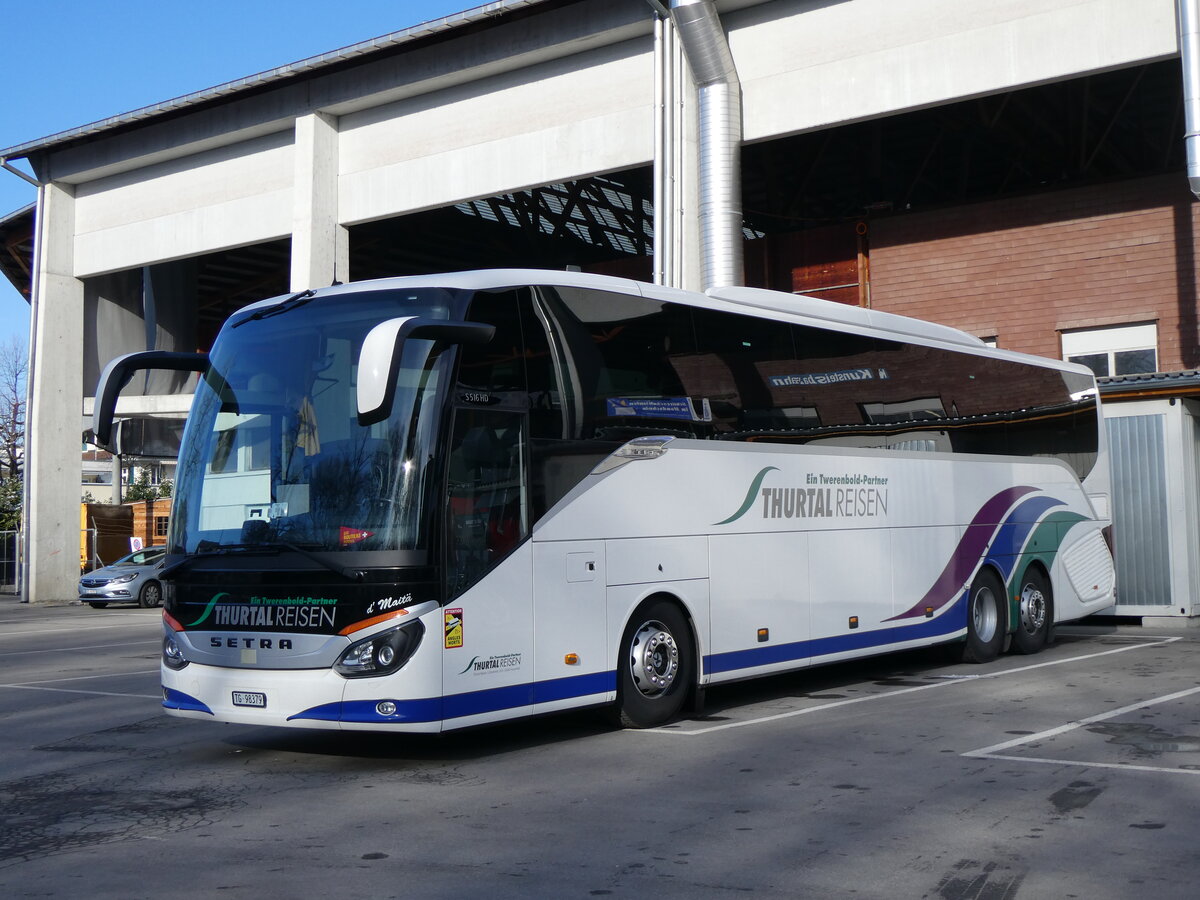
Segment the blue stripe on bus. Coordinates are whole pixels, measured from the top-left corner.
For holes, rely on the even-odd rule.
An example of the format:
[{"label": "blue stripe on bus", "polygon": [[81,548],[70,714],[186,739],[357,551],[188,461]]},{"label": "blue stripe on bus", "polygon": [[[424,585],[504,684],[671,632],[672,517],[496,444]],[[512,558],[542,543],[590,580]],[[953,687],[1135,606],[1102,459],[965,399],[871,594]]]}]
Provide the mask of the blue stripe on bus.
[{"label": "blue stripe on bus", "polygon": [[202,712],[210,715],[214,715],[213,711],[205,704],[196,698],[176,690],[163,687],[164,697],[162,704],[163,708]]},{"label": "blue stripe on bus", "polygon": [[616,671],[608,671],[562,678],[534,683],[534,702],[539,703],[563,700],[595,694],[611,692],[616,690]]},{"label": "blue stripe on bus", "polygon": [[859,631],[829,637],[709,655],[705,659],[706,672],[716,674],[812,658],[908,641],[949,635],[964,628],[967,592],[963,593],[947,612],[933,619],[924,620],[917,624],[867,631]]},{"label": "blue stripe on bus", "polygon": [[288,717],[288,721],[305,720],[380,724],[385,723],[426,722],[441,720],[442,701],[438,698],[396,701],[390,701],[396,705],[396,712],[388,717],[380,714],[377,709],[378,703],[385,702],[383,698],[374,700],[338,701],[311,708]]},{"label": "blue stripe on bus", "polygon": [[533,701],[533,685],[529,683],[521,684],[467,693],[450,695],[443,698],[444,709],[442,718],[450,719],[499,711],[518,707],[531,705]]},{"label": "blue stripe on bus", "polygon": [[[327,703],[290,716],[289,720],[313,720],[370,724],[434,722],[501,711],[537,704],[608,693],[616,689],[617,673],[612,670],[527,684],[521,684],[435,698],[391,701],[397,709],[391,716],[381,715],[377,709],[378,699]],[[856,632],[811,640],[711,655],[705,657],[705,669],[710,675],[825,656],[909,641],[948,636],[964,628],[967,594],[965,590],[948,611],[934,619],[879,630]]]},{"label": "blue stripe on bus", "polygon": [[615,691],[616,673],[609,671],[556,679],[532,684],[522,684],[436,698],[409,700],[390,700],[397,707],[394,714],[386,716],[379,713],[376,706],[384,699],[333,702],[306,710],[289,717],[289,721],[308,720],[378,724],[432,722],[494,712],[542,703]]},{"label": "blue stripe on bus", "polygon": [[1061,501],[1047,495],[1024,500],[1009,516],[999,530],[991,545],[987,558],[998,568],[1005,583],[1010,579],[1020,553],[1029,535],[1045,513],[1054,507],[1066,505]]}]

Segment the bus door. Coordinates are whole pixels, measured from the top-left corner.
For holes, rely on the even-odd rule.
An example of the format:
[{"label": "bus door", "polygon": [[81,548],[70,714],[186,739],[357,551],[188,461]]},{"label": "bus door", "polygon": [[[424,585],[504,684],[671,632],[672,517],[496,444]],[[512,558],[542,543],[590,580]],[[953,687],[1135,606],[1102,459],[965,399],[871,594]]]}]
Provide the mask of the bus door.
[{"label": "bus door", "polygon": [[[527,415],[524,411],[485,406],[460,405],[455,411],[447,469],[447,494],[445,502],[445,570],[447,604],[444,609],[443,668],[444,718],[451,719],[503,711],[522,712],[532,703],[532,558],[527,538],[530,527]],[[498,399],[471,396],[482,404]]]}]

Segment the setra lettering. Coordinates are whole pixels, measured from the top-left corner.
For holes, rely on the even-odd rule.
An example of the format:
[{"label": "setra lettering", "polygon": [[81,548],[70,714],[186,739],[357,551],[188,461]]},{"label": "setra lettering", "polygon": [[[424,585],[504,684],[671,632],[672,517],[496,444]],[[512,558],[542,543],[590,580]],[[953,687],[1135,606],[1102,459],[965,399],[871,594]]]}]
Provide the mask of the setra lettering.
[{"label": "setra lettering", "polygon": [[272,639],[251,637],[215,637],[210,637],[210,647],[216,649],[226,648],[230,649],[287,650],[293,649],[293,640],[285,638],[278,639],[276,648]]}]

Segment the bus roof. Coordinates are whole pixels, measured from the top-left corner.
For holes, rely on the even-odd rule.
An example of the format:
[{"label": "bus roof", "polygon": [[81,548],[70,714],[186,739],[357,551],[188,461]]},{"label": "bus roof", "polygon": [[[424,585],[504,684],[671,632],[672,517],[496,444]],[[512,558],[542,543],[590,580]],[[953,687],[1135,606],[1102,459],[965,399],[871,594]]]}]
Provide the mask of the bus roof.
[{"label": "bus roof", "polygon": [[[382,290],[435,287],[465,290],[491,290],[522,286],[559,286],[612,291],[707,308],[741,307],[744,311],[772,314],[767,317],[797,320],[821,327],[913,342],[956,347],[1091,375],[1091,369],[1055,359],[989,347],[979,338],[952,327],[905,316],[828,301],[800,294],[737,286],[712,288],[703,293],[650,284],[627,278],[563,270],[515,269],[485,269],[412,276],[402,276],[347,283],[318,289],[313,293],[319,297]],[[272,306],[284,300],[287,294],[253,303],[238,312]]]}]

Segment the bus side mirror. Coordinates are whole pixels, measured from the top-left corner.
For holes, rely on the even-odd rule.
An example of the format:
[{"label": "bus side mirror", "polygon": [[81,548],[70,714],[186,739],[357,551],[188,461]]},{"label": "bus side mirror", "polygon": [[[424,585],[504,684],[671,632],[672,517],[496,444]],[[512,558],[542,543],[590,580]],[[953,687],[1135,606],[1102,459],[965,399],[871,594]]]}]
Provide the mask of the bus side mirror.
[{"label": "bus side mirror", "polygon": [[100,377],[95,396],[92,429],[96,445],[111,450],[112,428],[116,405],[121,389],[129,383],[136,371],[149,369],[203,372],[209,367],[209,360],[206,353],[184,353],[168,351],[143,351],[116,357],[107,364]]},{"label": "bus side mirror", "polygon": [[473,322],[455,322],[419,317],[400,317],[387,320],[373,327],[365,337],[359,357],[357,373],[357,412],[359,424],[365,426],[384,420],[391,414],[395,396],[395,388],[405,341],[411,338],[442,341],[455,344],[483,344],[491,341],[495,331],[495,326]]}]

